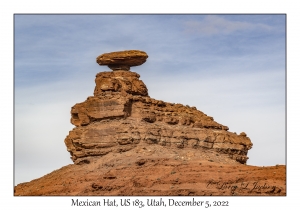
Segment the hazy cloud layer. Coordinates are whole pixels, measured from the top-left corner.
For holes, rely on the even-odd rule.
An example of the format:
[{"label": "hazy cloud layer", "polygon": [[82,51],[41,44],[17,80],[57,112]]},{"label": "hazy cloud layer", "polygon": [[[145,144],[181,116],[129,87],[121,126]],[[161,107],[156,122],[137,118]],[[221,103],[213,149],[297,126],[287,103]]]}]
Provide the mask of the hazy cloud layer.
[{"label": "hazy cloud layer", "polygon": [[228,20],[222,17],[214,15],[208,15],[203,18],[203,20],[199,21],[188,21],[185,23],[186,27],[186,31],[191,33],[195,33],[207,35],[227,35],[233,33],[246,31],[244,32],[266,31],[270,31],[274,28],[273,27],[269,25],[260,23],[253,23],[246,21],[232,20]]}]

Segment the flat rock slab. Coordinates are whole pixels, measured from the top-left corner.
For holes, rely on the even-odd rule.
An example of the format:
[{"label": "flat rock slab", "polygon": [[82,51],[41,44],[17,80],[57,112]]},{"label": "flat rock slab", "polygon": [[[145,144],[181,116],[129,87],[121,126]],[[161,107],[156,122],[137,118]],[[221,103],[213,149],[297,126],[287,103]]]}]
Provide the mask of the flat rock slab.
[{"label": "flat rock slab", "polygon": [[107,53],[98,56],[96,60],[99,65],[106,65],[113,70],[130,70],[130,67],[142,65],[144,63],[145,63],[148,56],[145,52],[137,50],[125,50],[127,51],[122,51]]}]

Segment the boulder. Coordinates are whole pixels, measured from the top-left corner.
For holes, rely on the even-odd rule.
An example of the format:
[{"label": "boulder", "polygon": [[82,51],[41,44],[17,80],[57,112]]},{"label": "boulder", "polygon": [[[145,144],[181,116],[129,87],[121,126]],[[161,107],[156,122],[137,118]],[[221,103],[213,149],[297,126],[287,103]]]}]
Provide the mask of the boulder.
[{"label": "boulder", "polygon": [[127,51],[122,51],[107,53],[101,54],[103,55],[98,56],[96,60],[99,65],[106,65],[111,69],[115,71],[118,70],[130,70],[130,67],[142,65],[144,63],[145,63],[148,56],[145,52],[137,50],[125,50]]}]

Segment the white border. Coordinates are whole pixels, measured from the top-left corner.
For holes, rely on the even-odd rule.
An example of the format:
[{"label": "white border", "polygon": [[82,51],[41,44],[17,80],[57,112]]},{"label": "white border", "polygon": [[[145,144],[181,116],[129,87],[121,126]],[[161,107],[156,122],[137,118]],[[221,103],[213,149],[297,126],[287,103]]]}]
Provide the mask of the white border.
[{"label": "white border", "polygon": [[[287,169],[288,178],[287,179],[287,197],[240,197],[236,198],[230,197],[196,197],[200,200],[230,200],[230,209],[239,209],[242,207],[245,209],[256,207],[260,209],[264,207],[272,207],[272,209],[280,209],[289,207],[297,204],[296,196],[299,186],[299,180],[297,180],[296,175],[299,170],[298,157],[297,144],[300,139],[296,138],[299,118],[299,107],[298,103],[299,93],[298,89],[299,79],[298,67],[299,65],[299,22],[300,18],[296,1],[291,2],[277,1],[259,1],[255,0],[249,1],[195,1],[163,1],[159,0],[145,1],[134,1],[130,0],[124,1],[90,1],[76,2],[52,0],[53,1],[9,1],[5,0],[1,4],[1,64],[2,64],[0,73],[1,97],[0,127],[2,132],[1,139],[1,178],[0,189],[1,205],[8,209],[12,209],[28,207],[32,209],[51,209],[54,207],[58,207],[66,209],[71,209],[71,197],[23,197],[21,198],[13,196],[13,87],[13,14],[18,13],[95,13],[174,13],[195,13],[199,14],[216,13],[236,13],[240,14],[245,13],[273,13],[287,14],[287,122],[287,158],[288,162]],[[146,199],[146,197],[136,197],[141,199]],[[96,197],[88,198],[91,199],[98,199]]]}]

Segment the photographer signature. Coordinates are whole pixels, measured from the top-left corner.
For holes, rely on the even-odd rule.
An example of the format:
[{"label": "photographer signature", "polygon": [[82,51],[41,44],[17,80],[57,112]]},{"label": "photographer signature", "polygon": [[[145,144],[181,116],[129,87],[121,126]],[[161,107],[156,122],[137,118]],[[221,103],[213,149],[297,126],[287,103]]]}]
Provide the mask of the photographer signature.
[{"label": "photographer signature", "polygon": [[276,187],[277,186],[272,185],[268,185],[265,181],[264,183],[258,181],[250,182],[245,182],[231,181],[223,182],[219,181],[209,180],[206,186],[208,188],[215,188],[221,190],[230,190],[232,194],[237,191],[241,191],[246,190],[251,193],[252,192],[260,192],[263,190],[270,190],[270,192],[275,191]]}]

